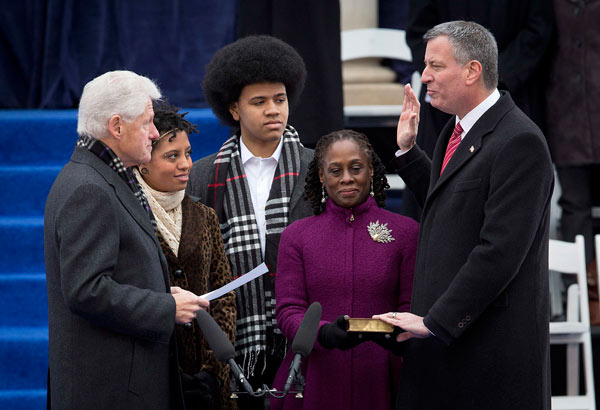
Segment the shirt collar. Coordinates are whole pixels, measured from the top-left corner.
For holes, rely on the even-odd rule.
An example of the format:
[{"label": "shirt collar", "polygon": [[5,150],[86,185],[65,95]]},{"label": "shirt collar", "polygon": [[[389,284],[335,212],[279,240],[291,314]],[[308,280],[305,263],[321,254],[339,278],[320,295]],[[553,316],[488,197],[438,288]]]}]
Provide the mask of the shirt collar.
[{"label": "shirt collar", "polygon": [[[242,164],[246,164],[246,162],[253,158],[259,158],[254,155],[247,147],[244,143],[241,136],[239,140],[240,142],[240,152]],[[280,157],[282,148],[283,140],[283,135],[280,139],[279,143],[272,155],[268,158],[271,158],[278,162]]]},{"label": "shirt collar", "polygon": [[500,96],[500,92],[496,88],[491,94],[478,105],[468,113],[461,119],[459,120],[458,116],[455,116],[455,124],[460,121],[461,126],[463,130],[462,137],[464,138],[469,131],[484,113],[489,109],[499,100]]}]

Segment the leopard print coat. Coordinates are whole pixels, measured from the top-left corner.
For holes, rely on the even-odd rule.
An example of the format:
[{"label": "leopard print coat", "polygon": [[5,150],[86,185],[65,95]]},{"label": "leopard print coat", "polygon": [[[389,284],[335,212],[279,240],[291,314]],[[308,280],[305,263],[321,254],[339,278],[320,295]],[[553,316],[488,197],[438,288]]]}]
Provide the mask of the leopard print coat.
[{"label": "leopard print coat", "polygon": [[[168,263],[171,286],[177,286],[190,291],[197,295],[201,295],[224,285],[232,280],[230,266],[226,256],[216,214],[213,209],[195,202],[186,194],[182,203],[182,228],[178,256],[174,254],[159,233],[159,240]],[[220,378],[221,386],[213,396],[210,409],[237,409],[237,403],[229,398],[229,365],[217,361],[195,320],[190,326],[176,325],[176,329],[180,368],[187,374],[192,375],[203,370],[210,372]],[[235,339],[236,311],[235,293],[231,292],[211,302],[210,313],[233,344]]]}]

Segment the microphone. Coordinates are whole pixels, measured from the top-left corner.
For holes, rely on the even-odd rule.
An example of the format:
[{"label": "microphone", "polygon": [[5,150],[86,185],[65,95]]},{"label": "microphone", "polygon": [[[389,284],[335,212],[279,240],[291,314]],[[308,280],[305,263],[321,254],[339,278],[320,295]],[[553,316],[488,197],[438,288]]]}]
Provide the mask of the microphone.
[{"label": "microphone", "polygon": [[297,331],[292,343],[292,350],[295,354],[294,358],[290,367],[289,374],[284,386],[283,395],[287,394],[291,388],[293,381],[300,372],[300,366],[302,358],[308,356],[312,350],[317,336],[319,324],[322,313],[322,305],[318,302],[313,302],[308,308]]},{"label": "microphone", "polygon": [[203,310],[199,310],[196,315],[196,320],[202,331],[209,345],[213,351],[217,359],[217,360],[228,363],[235,378],[239,380],[245,391],[254,396],[254,392],[251,386],[246,379],[242,371],[238,365],[234,360],[235,354],[234,348],[225,334],[209,313]]}]

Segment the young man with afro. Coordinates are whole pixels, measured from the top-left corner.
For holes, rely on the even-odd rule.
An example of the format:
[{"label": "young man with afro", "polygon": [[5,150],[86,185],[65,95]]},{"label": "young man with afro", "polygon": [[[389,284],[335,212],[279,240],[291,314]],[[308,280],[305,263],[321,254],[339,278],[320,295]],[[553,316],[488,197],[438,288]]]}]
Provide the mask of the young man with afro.
[{"label": "young man with afro", "polygon": [[[302,146],[297,131],[287,123],[290,108],[298,99],[304,86],[306,72],[303,60],[293,48],[282,41],[270,36],[249,36],[221,48],[207,65],[203,86],[205,97],[216,116],[235,131],[218,152],[196,161],[191,171],[187,191],[207,205],[213,207],[218,215],[226,251],[231,265],[233,277],[243,275],[264,261],[270,272],[236,290],[238,308],[236,353],[252,385],[256,388],[266,384],[270,387],[285,352],[286,342],[276,324],[274,284],[277,266],[277,255],[281,232],[293,221],[312,215],[311,205],[303,196],[306,174],[314,152]],[[240,396],[240,408],[262,408],[263,400],[247,400]]]}]

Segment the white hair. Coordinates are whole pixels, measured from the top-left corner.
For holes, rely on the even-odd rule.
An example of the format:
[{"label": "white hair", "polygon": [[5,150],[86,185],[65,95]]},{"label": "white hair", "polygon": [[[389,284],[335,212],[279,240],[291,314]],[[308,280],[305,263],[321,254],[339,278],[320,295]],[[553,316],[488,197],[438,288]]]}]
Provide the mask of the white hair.
[{"label": "white hair", "polygon": [[118,114],[127,122],[133,121],[145,111],[149,99],[154,100],[161,98],[161,94],[157,86],[152,80],[130,71],[119,70],[121,71],[110,71],[95,78],[85,85],[79,104],[77,133],[98,139],[102,139],[108,135],[108,124],[111,117]]}]

